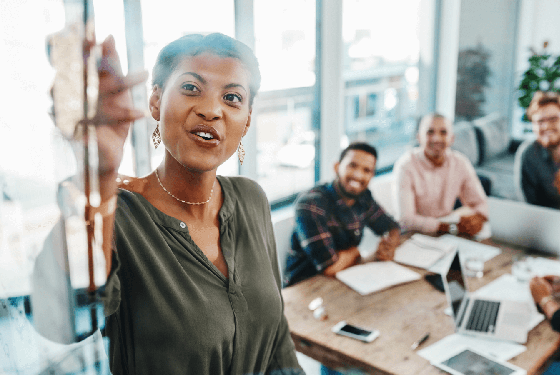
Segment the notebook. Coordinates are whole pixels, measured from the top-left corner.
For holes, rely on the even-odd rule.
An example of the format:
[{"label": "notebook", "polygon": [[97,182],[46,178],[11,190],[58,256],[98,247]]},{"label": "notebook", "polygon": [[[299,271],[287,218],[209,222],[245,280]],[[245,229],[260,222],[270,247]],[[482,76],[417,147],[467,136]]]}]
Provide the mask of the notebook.
[{"label": "notebook", "polygon": [[362,295],[366,295],[372,293],[400,284],[421,279],[421,275],[405,267],[397,264],[391,261],[386,261],[382,262],[370,262],[350,267],[337,273],[335,277]]},{"label": "notebook", "polygon": [[529,303],[509,300],[499,300],[488,298],[478,298],[469,294],[466,285],[465,277],[459,253],[456,251],[450,266],[443,278],[446,295],[451,308],[457,332],[472,335],[489,338],[507,340],[522,343],[526,343],[531,317],[531,311]]},{"label": "notebook", "polygon": [[457,246],[453,244],[440,241],[440,239],[416,233],[413,235],[396,249],[394,259],[395,262],[420,268],[428,269],[444,256],[454,250]]}]

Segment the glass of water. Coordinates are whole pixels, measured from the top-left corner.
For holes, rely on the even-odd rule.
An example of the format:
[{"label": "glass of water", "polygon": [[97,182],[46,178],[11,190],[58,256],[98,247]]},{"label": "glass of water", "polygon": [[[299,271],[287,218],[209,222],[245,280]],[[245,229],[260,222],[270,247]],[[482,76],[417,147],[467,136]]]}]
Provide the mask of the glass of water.
[{"label": "glass of water", "polygon": [[467,276],[481,278],[484,274],[484,258],[477,256],[468,256],[465,260],[465,271]]},{"label": "glass of water", "polygon": [[512,275],[520,282],[527,282],[531,279],[532,275],[532,258],[524,256],[515,256],[513,261],[512,270]]}]

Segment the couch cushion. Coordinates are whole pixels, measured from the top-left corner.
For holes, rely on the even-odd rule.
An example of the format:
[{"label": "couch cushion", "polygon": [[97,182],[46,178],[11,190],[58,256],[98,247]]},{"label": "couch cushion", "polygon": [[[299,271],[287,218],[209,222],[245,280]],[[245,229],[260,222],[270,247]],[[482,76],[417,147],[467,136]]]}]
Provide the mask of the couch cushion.
[{"label": "couch cushion", "polygon": [[480,145],[482,158],[481,156],[480,164],[508,151],[510,140],[510,136],[507,122],[505,118],[501,116],[497,111],[491,114],[475,120],[473,121],[473,125],[479,130],[482,135],[482,141]]},{"label": "couch cushion", "polygon": [[476,134],[474,127],[469,122],[463,121],[464,122],[459,122],[454,125],[454,131],[455,139],[453,145],[450,147],[453,149],[460,152],[466,156],[473,165],[477,165],[479,162],[479,146],[477,141]]}]

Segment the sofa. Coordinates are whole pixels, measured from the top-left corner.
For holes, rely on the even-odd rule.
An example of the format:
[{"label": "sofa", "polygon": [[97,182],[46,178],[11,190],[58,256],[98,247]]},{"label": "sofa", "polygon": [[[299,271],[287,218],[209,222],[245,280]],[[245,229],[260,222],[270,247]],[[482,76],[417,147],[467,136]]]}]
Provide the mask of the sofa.
[{"label": "sofa", "polygon": [[452,148],[464,154],[470,160],[479,176],[487,178],[491,184],[489,195],[505,199],[518,200],[514,178],[514,164],[515,154],[520,142],[511,138],[506,117],[502,117],[496,112],[472,121],[460,121],[454,124],[455,141]]}]

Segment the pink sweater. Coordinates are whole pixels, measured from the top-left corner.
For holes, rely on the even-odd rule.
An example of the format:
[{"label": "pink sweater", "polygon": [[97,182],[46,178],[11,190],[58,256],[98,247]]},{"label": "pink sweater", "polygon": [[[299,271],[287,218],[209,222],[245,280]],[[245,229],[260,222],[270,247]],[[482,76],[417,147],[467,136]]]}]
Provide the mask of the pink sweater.
[{"label": "pink sweater", "polygon": [[397,217],[404,231],[409,230],[415,230],[427,233],[433,233],[437,231],[440,223],[439,218],[450,214],[453,210],[456,198],[459,197],[463,205],[468,207],[488,217],[488,207],[485,193],[473,167],[467,158],[458,152],[448,148],[444,164],[436,168],[426,157],[420,148],[414,148],[403,155],[394,165],[394,170],[396,180],[394,196],[397,209]]}]

